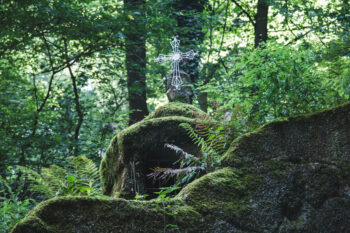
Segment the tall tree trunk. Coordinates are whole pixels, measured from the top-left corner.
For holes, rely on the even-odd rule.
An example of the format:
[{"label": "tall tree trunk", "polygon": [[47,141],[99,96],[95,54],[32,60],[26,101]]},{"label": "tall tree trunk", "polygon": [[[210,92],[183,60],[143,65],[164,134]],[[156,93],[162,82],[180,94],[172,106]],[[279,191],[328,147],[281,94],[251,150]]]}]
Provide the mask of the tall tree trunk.
[{"label": "tall tree trunk", "polygon": [[124,7],[127,23],[125,29],[126,43],[125,41],[126,57],[127,83],[128,93],[129,109],[132,111],[129,115],[129,125],[133,124],[143,119],[148,113],[146,98],[146,73],[145,75],[146,67],[146,48],[145,44],[146,40],[145,25],[146,22],[144,9],[145,5],[145,0],[124,0]]},{"label": "tall tree trunk", "polygon": [[[181,47],[180,49],[184,52],[191,49],[196,50],[194,51],[199,52],[199,45],[203,42],[204,34],[202,30],[203,21],[195,14],[202,13],[206,4],[209,0],[180,0],[176,1],[173,1],[172,6],[175,11],[174,13],[178,26],[175,30],[175,34],[178,35],[181,42]],[[189,75],[193,84],[199,79],[199,68],[200,57],[196,56],[193,60],[188,60],[181,63],[181,69]]]},{"label": "tall tree trunk", "polygon": [[258,0],[257,8],[257,12],[255,16],[254,32],[255,36],[255,47],[258,47],[261,42],[266,42],[268,37],[268,30],[267,26],[268,22],[268,6],[269,8],[267,1],[269,0]]}]

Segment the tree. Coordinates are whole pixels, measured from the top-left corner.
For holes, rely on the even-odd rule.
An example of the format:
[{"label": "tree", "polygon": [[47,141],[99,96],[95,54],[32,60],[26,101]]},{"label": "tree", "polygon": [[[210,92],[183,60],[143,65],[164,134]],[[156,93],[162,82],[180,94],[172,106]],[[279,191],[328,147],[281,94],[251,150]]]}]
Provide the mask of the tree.
[{"label": "tree", "polygon": [[257,7],[257,12],[255,16],[254,29],[255,47],[258,47],[261,42],[266,42],[268,38],[268,31],[267,27],[268,23],[268,12],[269,6],[267,0],[258,0]]},{"label": "tree", "polygon": [[261,42],[266,42],[268,38],[268,31],[267,27],[268,23],[268,11],[269,7],[268,0],[258,0],[257,5],[257,10],[253,18],[251,14],[241,5],[241,3],[236,0],[232,0],[235,4],[236,6],[240,8],[241,12],[247,17],[248,17],[249,21],[254,27],[254,41],[255,47],[258,47]]},{"label": "tree", "polygon": [[[115,111],[108,111],[106,106],[101,107],[103,101],[108,102],[113,99],[118,101],[117,105],[124,101],[123,94],[106,89],[90,92],[82,89],[93,79],[101,80],[103,76],[107,76],[109,84],[114,87],[110,77],[119,78],[115,74],[119,66],[102,69],[97,64],[104,63],[104,67],[108,63],[120,64],[118,58],[112,58],[118,50],[121,51],[121,28],[123,22],[121,13],[116,16],[112,13],[120,10],[119,3],[106,2],[102,4],[92,1],[43,1],[26,2],[20,1],[6,1],[0,6],[1,16],[1,21],[5,26],[0,29],[0,61],[1,89],[4,98],[0,98],[1,106],[0,113],[5,116],[0,121],[1,128],[7,133],[0,134],[2,141],[8,142],[0,147],[1,167],[18,164],[39,168],[48,164],[60,164],[64,157],[81,153],[85,153],[96,161],[99,159],[98,151],[105,146],[105,142],[99,142],[110,138],[113,130],[105,132],[106,124],[96,123],[116,116]],[[96,135],[91,138],[91,131],[87,130],[92,124]],[[89,141],[94,141],[93,145],[100,145],[94,147],[86,145]],[[98,96],[102,92],[105,96],[104,100],[100,100]],[[94,105],[87,101],[87,95]],[[97,69],[98,76],[92,73]],[[101,140],[96,136],[102,133]],[[113,95],[118,93],[122,98]],[[82,121],[89,118],[90,122]]]},{"label": "tree", "polygon": [[[174,15],[177,22],[177,26],[175,30],[175,34],[179,36],[181,40],[181,44],[184,48],[188,49],[192,49],[199,52],[199,47],[202,43],[204,39],[203,24],[201,17],[199,17],[203,12],[208,0],[176,0],[178,1],[173,1],[172,5],[174,9]],[[181,67],[188,74],[189,74],[193,84],[198,81],[200,73],[199,68],[200,57],[196,56],[193,60],[188,60],[184,61]],[[206,110],[205,106],[202,107]]]},{"label": "tree", "polygon": [[126,18],[126,22],[124,30],[126,38],[125,41],[126,63],[126,67],[128,79],[127,81],[128,93],[129,109],[132,111],[129,115],[129,125],[133,124],[143,119],[148,113],[146,98],[146,47],[145,14],[145,0],[124,0],[124,7]]}]

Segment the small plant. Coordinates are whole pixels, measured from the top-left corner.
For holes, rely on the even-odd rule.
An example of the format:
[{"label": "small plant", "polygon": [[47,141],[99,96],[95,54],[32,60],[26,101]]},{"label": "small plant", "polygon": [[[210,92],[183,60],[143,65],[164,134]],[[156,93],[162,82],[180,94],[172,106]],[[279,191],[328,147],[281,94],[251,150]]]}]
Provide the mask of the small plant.
[{"label": "small plant", "polygon": [[146,194],[142,194],[136,193],[135,198],[135,200],[144,200],[150,195]]},{"label": "small plant", "polygon": [[68,167],[69,168],[65,169],[56,165],[52,165],[47,168],[42,168],[41,173],[39,173],[29,168],[19,166],[20,169],[31,184],[30,189],[32,192],[41,194],[46,198],[51,198],[57,196],[73,195],[78,196],[93,196],[101,194],[99,187],[100,183],[99,178],[99,170],[93,161],[84,156],[80,156],[76,157],[70,157],[67,159]]},{"label": "small plant", "polygon": [[177,230],[180,232],[177,224],[171,224],[167,223],[166,216],[166,215],[171,216],[173,216],[176,220],[176,216],[178,213],[171,204],[169,204],[168,200],[174,196],[174,192],[180,189],[182,187],[178,186],[174,185],[174,186],[160,188],[160,191],[154,193],[159,195],[153,200],[155,200],[162,204],[164,212],[165,212],[163,216],[164,228],[164,233],[169,228]]},{"label": "small plant", "polygon": [[171,198],[172,196],[173,198],[173,193],[181,188],[182,187],[178,186],[174,185],[174,186],[160,188],[160,191],[154,193],[159,195],[155,198],[155,200],[160,201],[165,201]]},{"label": "small plant", "polygon": [[4,232],[9,232],[16,223],[26,215],[36,202],[31,199],[20,200],[20,191],[23,185],[19,185],[16,190],[12,189],[8,181],[0,176],[0,229]]}]

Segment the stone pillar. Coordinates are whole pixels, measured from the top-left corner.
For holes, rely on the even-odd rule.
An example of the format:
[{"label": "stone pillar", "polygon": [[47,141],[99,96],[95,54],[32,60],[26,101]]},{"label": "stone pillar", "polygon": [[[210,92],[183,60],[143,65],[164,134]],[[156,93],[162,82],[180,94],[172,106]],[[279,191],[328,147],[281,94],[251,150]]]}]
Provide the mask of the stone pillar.
[{"label": "stone pillar", "polygon": [[180,70],[180,75],[183,83],[181,87],[178,89],[174,89],[176,88],[171,85],[173,75],[172,73],[168,75],[166,82],[167,86],[167,95],[169,102],[180,102],[190,104],[192,104],[193,92],[192,88],[191,86],[187,86],[188,84],[192,84],[190,76],[186,73],[184,71]]}]

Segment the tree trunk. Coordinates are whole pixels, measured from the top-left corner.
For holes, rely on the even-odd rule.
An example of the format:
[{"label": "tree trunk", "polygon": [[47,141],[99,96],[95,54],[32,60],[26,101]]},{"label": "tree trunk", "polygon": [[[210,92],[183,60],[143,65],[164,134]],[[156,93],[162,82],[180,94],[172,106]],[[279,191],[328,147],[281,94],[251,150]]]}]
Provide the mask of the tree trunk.
[{"label": "tree trunk", "polygon": [[[178,1],[173,1],[172,5],[175,11],[174,13],[177,23],[177,27],[175,31],[175,35],[178,35],[181,41],[180,48],[184,53],[192,49],[199,53],[199,45],[203,42],[204,34],[202,30],[203,21],[195,14],[202,13],[207,2],[207,0],[180,0]],[[198,68],[200,60],[200,56],[196,56],[193,60],[188,60],[181,63],[181,69],[190,76],[193,85],[199,78],[199,70]]]},{"label": "tree trunk", "polygon": [[268,30],[267,26],[268,22],[268,5],[267,0],[258,0],[257,9],[257,13],[255,16],[254,32],[255,34],[255,47],[258,47],[261,42],[266,42],[268,37]]},{"label": "tree trunk", "polygon": [[208,97],[207,93],[204,92],[200,92],[199,96],[198,97],[198,102],[201,110],[205,112],[207,112],[208,108],[208,100],[207,96]]},{"label": "tree trunk", "polygon": [[128,93],[129,109],[132,111],[129,115],[129,125],[133,124],[143,119],[148,113],[146,98],[146,73],[145,75],[146,67],[146,48],[145,43],[146,41],[145,24],[146,23],[144,10],[145,4],[145,0],[124,0],[124,7],[127,23],[125,29],[126,43],[125,41],[126,57],[127,83]]}]

